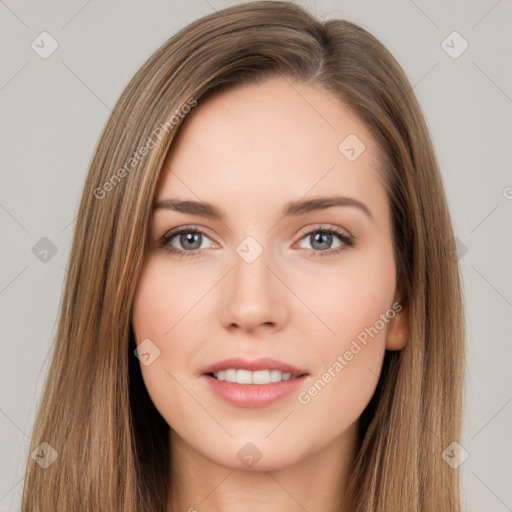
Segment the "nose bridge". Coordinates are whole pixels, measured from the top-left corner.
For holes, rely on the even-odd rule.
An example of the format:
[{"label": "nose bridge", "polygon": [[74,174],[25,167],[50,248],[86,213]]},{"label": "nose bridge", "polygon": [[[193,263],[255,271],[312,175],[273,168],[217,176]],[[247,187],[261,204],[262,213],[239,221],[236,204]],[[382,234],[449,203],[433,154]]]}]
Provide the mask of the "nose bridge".
[{"label": "nose bridge", "polygon": [[237,247],[233,259],[233,270],[227,284],[224,320],[228,326],[234,324],[251,330],[262,324],[279,324],[283,322],[286,312],[285,298],[283,294],[282,286],[268,267],[272,268],[272,259],[270,252],[252,237],[247,237]]}]

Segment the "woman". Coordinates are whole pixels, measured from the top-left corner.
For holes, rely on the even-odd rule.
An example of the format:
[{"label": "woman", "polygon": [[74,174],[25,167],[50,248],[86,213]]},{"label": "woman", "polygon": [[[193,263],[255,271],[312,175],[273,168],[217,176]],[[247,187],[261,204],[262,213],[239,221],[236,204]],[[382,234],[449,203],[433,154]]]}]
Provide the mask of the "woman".
[{"label": "woman", "polygon": [[460,511],[458,471],[445,461],[445,450],[460,439],[464,348],[463,313],[451,223],[437,163],[421,109],[399,64],[373,36],[354,24],[340,20],[318,21],[297,5],[285,2],[250,2],[219,11],[192,23],[160,47],[133,77],[115,107],[97,147],[86,182],[79,211],[53,359],[36,421],[24,487],[23,511],[120,510],[129,511],[226,510],[451,511]]}]

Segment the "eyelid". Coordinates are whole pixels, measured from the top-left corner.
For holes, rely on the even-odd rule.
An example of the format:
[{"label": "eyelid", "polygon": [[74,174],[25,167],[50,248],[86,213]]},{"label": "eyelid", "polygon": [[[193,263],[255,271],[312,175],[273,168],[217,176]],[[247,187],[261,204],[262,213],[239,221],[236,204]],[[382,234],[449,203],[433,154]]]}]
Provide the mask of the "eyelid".
[{"label": "eyelid", "polygon": [[305,236],[313,232],[322,231],[331,231],[337,234],[344,236],[349,239],[353,239],[352,234],[347,230],[336,225],[326,224],[314,224],[316,225],[306,227],[299,231],[298,237],[301,239]]},{"label": "eyelid", "polygon": [[[158,242],[158,246],[165,249],[171,253],[175,252],[185,254],[193,255],[200,252],[205,249],[198,249],[191,251],[183,251],[182,249],[178,249],[171,246],[170,242],[174,238],[179,235],[183,232],[195,232],[200,233],[209,239],[215,244],[216,244],[215,240],[211,237],[206,229],[200,226],[192,224],[188,224],[173,228],[165,232],[163,236],[159,238]],[[170,247],[172,247],[171,251]]]}]

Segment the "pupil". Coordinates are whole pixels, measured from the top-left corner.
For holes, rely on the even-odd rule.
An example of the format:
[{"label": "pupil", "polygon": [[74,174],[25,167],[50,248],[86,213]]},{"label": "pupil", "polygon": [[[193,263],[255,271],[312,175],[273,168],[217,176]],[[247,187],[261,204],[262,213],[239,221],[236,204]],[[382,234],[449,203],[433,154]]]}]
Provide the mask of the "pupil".
[{"label": "pupil", "polygon": [[200,241],[201,234],[199,233],[188,233],[186,234],[181,236],[181,238],[180,242],[182,243],[183,247],[187,247],[187,242],[193,245],[193,247],[188,247],[190,249],[194,250],[199,248],[201,244]]},{"label": "pupil", "polygon": [[[319,232],[314,235],[313,234],[314,240],[312,247],[318,249],[326,249],[329,247],[331,240],[332,236],[333,235],[329,233],[325,233]],[[315,243],[319,240],[320,242],[321,247],[315,247]]]}]

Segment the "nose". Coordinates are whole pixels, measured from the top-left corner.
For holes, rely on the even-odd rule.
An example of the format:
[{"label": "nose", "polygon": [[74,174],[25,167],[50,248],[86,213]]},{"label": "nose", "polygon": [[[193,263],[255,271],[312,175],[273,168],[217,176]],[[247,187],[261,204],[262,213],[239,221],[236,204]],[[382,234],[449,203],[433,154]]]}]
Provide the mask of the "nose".
[{"label": "nose", "polygon": [[287,323],[288,313],[286,296],[288,291],[276,274],[276,270],[272,267],[265,250],[256,260],[249,263],[236,253],[233,260],[234,268],[226,278],[222,292],[223,297],[222,306],[222,322],[225,327],[232,330],[237,328],[246,331],[254,331],[263,328],[267,329],[280,330]]}]

